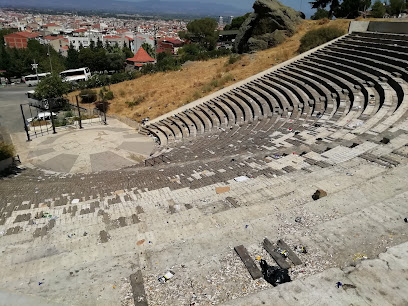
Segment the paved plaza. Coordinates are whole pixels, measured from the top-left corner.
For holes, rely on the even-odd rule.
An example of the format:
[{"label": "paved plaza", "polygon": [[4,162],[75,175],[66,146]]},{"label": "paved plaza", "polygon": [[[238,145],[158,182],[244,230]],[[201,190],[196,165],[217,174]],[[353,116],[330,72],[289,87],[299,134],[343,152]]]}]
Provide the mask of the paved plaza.
[{"label": "paved plaza", "polygon": [[63,173],[88,173],[109,170],[115,170],[131,166],[142,162],[149,157],[155,146],[154,140],[150,137],[145,136],[138,134],[136,129],[132,128],[121,122],[115,119],[110,119],[108,125],[97,122],[90,125],[84,124],[84,128],[80,129],[76,126],[57,130],[57,134],[49,133],[43,136],[33,137],[31,141],[27,142],[24,133],[13,134],[14,141],[17,145],[19,155],[25,164],[42,169]]}]

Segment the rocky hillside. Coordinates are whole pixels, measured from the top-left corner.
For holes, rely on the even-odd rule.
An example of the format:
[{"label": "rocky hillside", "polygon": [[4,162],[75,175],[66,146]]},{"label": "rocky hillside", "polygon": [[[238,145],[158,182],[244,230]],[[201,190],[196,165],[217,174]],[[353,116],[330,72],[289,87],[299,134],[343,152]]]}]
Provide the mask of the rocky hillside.
[{"label": "rocky hillside", "polygon": [[256,0],[253,6],[254,10],[242,25],[239,31],[239,33],[235,42],[235,48],[239,54],[240,53],[262,50],[273,47],[283,42],[286,37],[290,37],[295,33],[297,25],[301,22],[302,13],[296,11],[291,8],[284,5],[276,0]]}]

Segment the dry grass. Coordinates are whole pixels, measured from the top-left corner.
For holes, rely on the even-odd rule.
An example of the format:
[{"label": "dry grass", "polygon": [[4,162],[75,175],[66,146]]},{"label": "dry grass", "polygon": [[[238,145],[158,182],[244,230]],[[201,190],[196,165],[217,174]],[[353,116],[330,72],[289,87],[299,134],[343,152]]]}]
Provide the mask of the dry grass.
[{"label": "dry grass", "polygon": [[[299,26],[296,34],[277,47],[244,56],[234,64],[228,64],[229,57],[200,62],[191,63],[180,71],[176,71],[143,76],[135,80],[127,81],[110,86],[110,90],[113,91],[115,97],[111,102],[109,113],[133,119],[139,121],[143,118],[148,117],[152,119],[171,111],[181,106],[253,75],[296,56],[300,43],[300,39],[308,30],[334,25],[347,31],[350,21],[338,19],[321,25],[319,21],[306,20]],[[128,106],[129,102],[140,100],[143,96],[143,101],[132,107]],[[71,96],[77,94],[71,92]]]},{"label": "dry grass", "polygon": [[45,126],[51,127],[52,125],[50,120],[43,120],[39,121],[34,121],[30,122],[30,126],[35,127],[47,127]]}]

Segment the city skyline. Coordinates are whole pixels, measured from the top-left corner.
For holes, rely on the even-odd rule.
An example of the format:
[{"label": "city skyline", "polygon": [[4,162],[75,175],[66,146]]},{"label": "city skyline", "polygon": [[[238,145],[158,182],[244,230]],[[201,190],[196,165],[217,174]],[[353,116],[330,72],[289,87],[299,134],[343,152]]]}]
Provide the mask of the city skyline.
[{"label": "city skyline", "polygon": [[[255,0],[238,0],[234,1],[212,0],[208,2],[201,0],[154,0],[150,1],[142,0],[91,0],[85,3],[78,0],[69,0],[57,3],[51,0],[0,0],[0,7],[48,9],[61,9],[66,11],[81,10],[96,10],[115,13],[121,13],[127,11],[130,13],[138,13],[142,14],[154,12],[161,14],[178,15],[183,14],[193,16],[220,16],[239,16],[253,11],[252,7]],[[307,0],[279,0],[283,4],[291,7],[297,11],[302,11],[308,19],[314,12]],[[179,9],[184,1],[186,4],[182,13]]]}]

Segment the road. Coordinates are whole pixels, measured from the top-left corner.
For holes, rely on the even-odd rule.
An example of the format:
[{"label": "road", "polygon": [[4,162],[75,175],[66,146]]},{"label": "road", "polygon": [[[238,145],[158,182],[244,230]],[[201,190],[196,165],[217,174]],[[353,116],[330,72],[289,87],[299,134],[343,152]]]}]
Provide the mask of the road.
[{"label": "road", "polygon": [[[33,89],[28,87],[24,84],[21,85],[9,86],[0,89],[0,126],[6,129],[8,133],[12,134],[19,132],[24,132],[24,125],[20,108],[20,104],[29,102],[25,94],[27,91]],[[26,107],[25,114],[27,118],[31,117],[29,112],[28,107]]]}]

